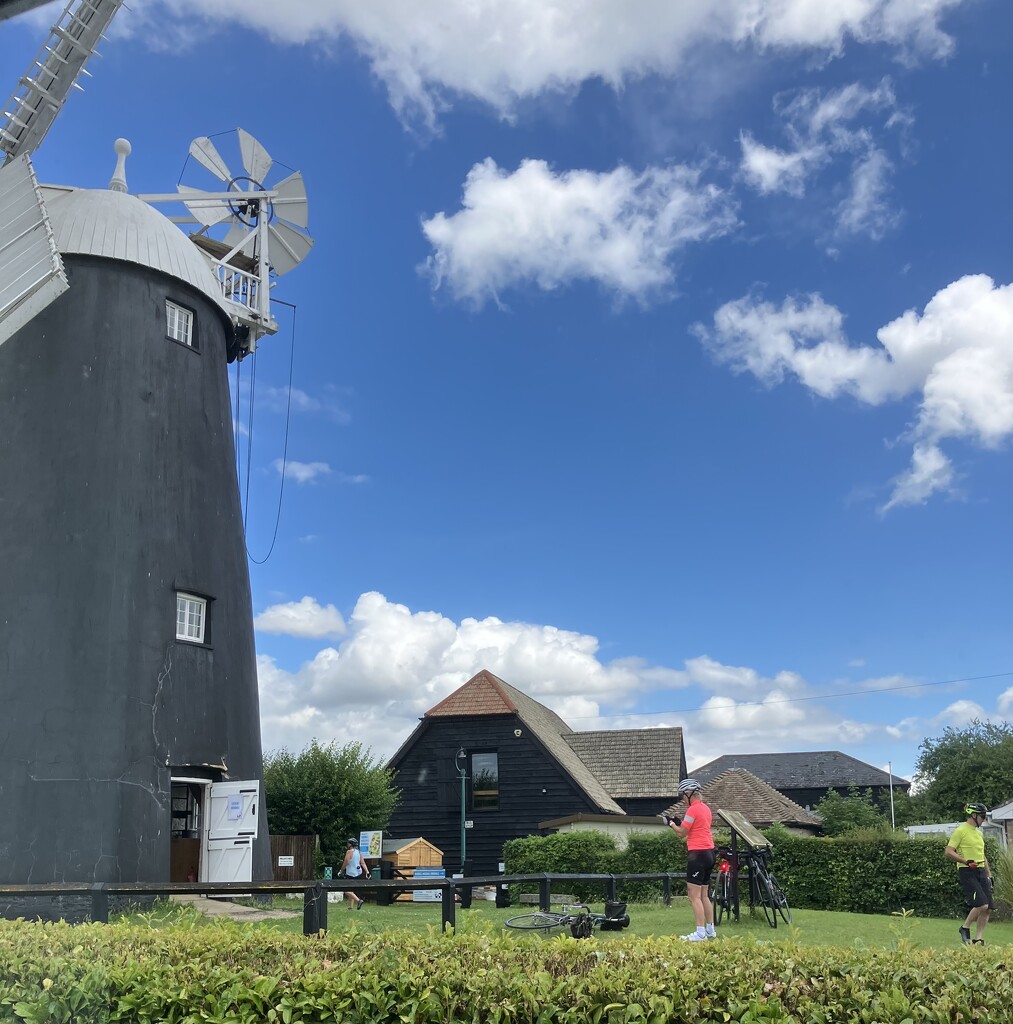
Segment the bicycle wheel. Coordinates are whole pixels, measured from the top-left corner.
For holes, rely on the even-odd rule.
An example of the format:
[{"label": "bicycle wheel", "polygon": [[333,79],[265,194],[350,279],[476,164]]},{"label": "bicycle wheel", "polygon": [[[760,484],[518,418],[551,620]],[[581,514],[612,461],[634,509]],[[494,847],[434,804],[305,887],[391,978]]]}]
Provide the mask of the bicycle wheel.
[{"label": "bicycle wheel", "polygon": [[775,876],[771,875],[769,880],[776,910],[786,924],[792,924],[792,917],[790,908],[787,897],[777,881]]},{"label": "bicycle wheel", "polygon": [[538,912],[506,919],[505,927],[521,930],[533,930],[547,932],[555,928],[563,927],[569,920],[562,915],[543,912]]},{"label": "bicycle wheel", "polygon": [[768,923],[772,928],[777,928],[777,915],[776,902],[769,876],[761,869],[756,872],[756,879],[757,897],[762,907]]},{"label": "bicycle wheel", "polygon": [[714,884],[714,893],[712,901],[714,908],[714,919],[716,924],[720,924],[725,915],[731,916],[732,902],[730,872],[721,872]]}]

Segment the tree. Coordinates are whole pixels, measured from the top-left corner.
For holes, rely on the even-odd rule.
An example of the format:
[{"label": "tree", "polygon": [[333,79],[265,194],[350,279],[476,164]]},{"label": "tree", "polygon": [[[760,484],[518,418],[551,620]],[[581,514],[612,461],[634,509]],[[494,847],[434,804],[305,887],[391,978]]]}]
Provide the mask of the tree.
[{"label": "tree", "polygon": [[927,738],[921,743],[915,774],[919,787],[919,792],[938,820],[949,821],[963,819],[963,806],[968,802],[982,802],[991,807],[1013,799],[1013,724],[1007,722],[995,723],[975,720],[963,728],[948,727],[938,738]]},{"label": "tree", "polygon": [[862,793],[853,785],[848,788],[848,796],[844,797],[834,790],[828,790],[827,795],[817,803],[815,810],[821,817],[821,828],[826,835],[835,836],[856,828],[889,826],[889,818],[884,816],[873,802],[871,788]]},{"label": "tree", "polygon": [[393,774],[357,742],[338,747],[334,742],[322,747],[315,738],[297,757],[285,749],[269,753],[264,760],[265,797],[271,831],[278,834],[314,834],[319,836],[324,860],[339,865],[349,836],[357,836],[361,830],[380,830],[388,825],[399,794],[393,786]]},{"label": "tree", "polygon": [[[910,825],[930,823],[937,820],[935,813],[926,802],[922,794],[911,794],[902,788],[895,788],[894,794],[893,817],[897,828],[902,828]],[[891,820],[891,812],[890,793],[887,791],[880,794],[877,805],[886,820]]]}]

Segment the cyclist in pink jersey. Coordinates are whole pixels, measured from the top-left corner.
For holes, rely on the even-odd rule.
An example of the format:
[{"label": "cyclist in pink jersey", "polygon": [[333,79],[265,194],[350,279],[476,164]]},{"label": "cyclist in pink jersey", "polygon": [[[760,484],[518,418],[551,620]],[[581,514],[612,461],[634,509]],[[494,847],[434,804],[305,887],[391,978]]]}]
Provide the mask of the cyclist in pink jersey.
[{"label": "cyclist in pink jersey", "polygon": [[712,814],[708,806],[702,801],[700,784],[690,777],[680,783],[679,794],[686,802],[686,812],[680,817],[666,813],[661,815],[663,821],[681,837],[686,839],[688,852],[687,869],[687,893],[695,915],[696,931],[680,937],[687,941],[703,941],[716,937],[713,916],[713,907],[707,896],[708,883],[716,859],[715,846],[711,830]]}]

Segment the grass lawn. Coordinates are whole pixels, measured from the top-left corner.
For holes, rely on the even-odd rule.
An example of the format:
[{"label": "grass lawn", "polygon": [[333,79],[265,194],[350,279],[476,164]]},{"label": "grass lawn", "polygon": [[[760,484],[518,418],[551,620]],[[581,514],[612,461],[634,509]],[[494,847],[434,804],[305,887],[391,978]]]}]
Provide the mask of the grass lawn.
[{"label": "grass lawn", "polygon": [[[770,929],[761,913],[753,916],[744,908],[739,922],[719,926],[719,937],[745,938],[757,942],[792,941],[802,945],[894,949],[904,945],[925,948],[958,948],[960,943],[957,930],[961,922],[955,919],[921,918],[805,910],[793,911],[793,925]],[[361,933],[376,933],[390,929],[405,929],[423,932],[441,925],[441,906],[436,903],[400,903],[384,908],[368,902],[361,911],[351,911],[343,902],[328,906],[328,928],[337,932],[354,928]],[[595,933],[594,942],[615,942],[637,937],[685,934],[693,929],[692,914],[687,900],[676,898],[670,908],[660,904],[630,904],[631,927],[621,932]],[[475,900],[470,910],[457,909],[458,932],[502,926],[507,918],[537,909],[528,905],[500,910],[492,902]],[[161,928],[179,924],[194,928],[203,920],[193,910],[161,903],[155,911],[133,918]],[[270,906],[297,912],[296,917],[251,923],[243,927],[263,928],[296,933],[302,932],[302,901],[276,898]],[[985,938],[989,946],[1013,944],[1013,922],[993,922],[988,925]],[[526,937],[531,941],[545,941],[539,932]],[[603,908],[593,905],[592,910],[599,911]]]}]

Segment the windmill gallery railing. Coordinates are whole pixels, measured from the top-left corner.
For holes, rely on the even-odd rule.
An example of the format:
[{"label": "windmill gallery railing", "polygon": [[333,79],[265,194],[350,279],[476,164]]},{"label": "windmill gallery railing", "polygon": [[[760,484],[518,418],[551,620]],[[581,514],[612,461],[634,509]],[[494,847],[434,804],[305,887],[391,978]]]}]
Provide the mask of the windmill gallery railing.
[{"label": "windmill gallery railing", "polygon": [[21,902],[34,898],[74,897],[90,901],[90,919],[95,922],[109,922],[109,897],[144,899],[157,896],[192,895],[219,898],[276,895],[303,891],[303,933],[315,935],[327,930],[328,892],[374,893],[379,905],[389,905],[397,894],[410,891],[435,890],[441,891],[442,929],[455,928],[458,898],[463,909],[470,908],[474,888],[495,886],[499,891],[511,884],[537,884],[539,909],[549,911],[554,883],[595,882],[604,884],[607,900],[616,900],[619,884],[626,882],[659,882],[665,905],[672,903],[672,881],[685,881],[685,872],[665,873],[599,874],[562,874],[550,873],[484,876],[418,880],[411,879],[377,880],[342,879],[270,882],[172,883],[98,883],[19,885],[0,885],[0,906],[8,896]]}]

